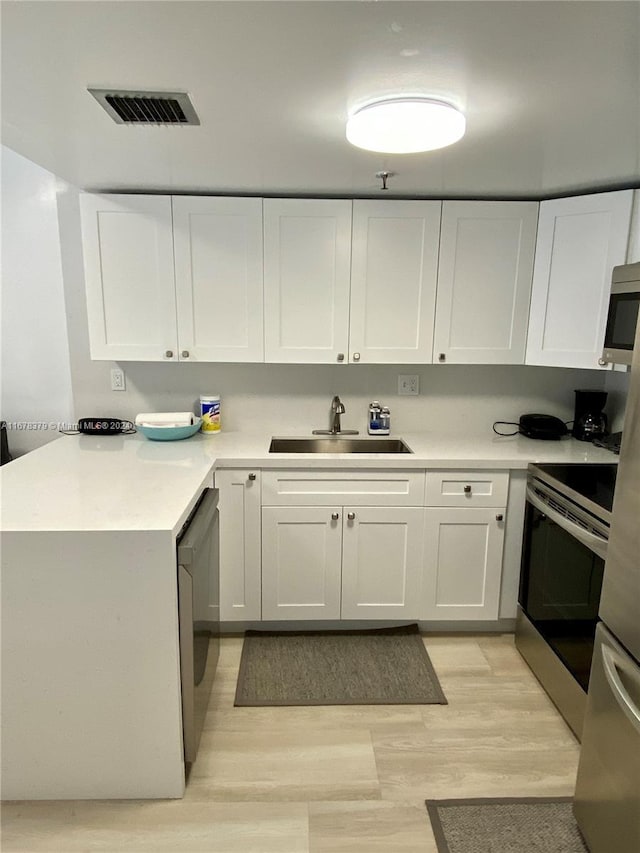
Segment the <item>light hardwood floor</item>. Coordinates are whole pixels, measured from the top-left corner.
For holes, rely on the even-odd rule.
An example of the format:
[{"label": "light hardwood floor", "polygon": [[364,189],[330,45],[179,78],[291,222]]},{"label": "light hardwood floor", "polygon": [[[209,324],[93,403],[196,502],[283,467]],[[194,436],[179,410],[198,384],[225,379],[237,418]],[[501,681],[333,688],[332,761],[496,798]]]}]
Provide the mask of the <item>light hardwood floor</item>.
[{"label": "light hardwood floor", "polygon": [[3,803],[1,851],[51,851],[99,851],[205,853],[435,853],[436,848],[424,805],[425,798],[488,796],[564,796],[573,794],[579,747],[571,733],[514,648],[513,636],[428,636],[424,640],[448,700],[448,706],[356,706],[285,708],[233,708],[233,700],[242,639],[225,638],[199,753],[183,801],[78,801]]}]

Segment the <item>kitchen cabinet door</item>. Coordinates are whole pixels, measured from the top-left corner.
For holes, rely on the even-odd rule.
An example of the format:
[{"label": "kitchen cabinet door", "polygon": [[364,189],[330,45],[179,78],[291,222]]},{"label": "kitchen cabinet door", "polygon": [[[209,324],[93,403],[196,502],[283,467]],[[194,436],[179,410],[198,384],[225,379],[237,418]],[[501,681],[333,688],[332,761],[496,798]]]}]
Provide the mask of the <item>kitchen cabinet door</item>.
[{"label": "kitchen cabinet door", "polygon": [[220,617],[222,622],[257,620],[261,619],[261,480],[259,471],[222,469],[216,472],[215,478],[216,486],[220,491],[219,506],[220,544]]},{"label": "kitchen cabinet door", "polygon": [[354,507],[344,507],[343,523],[342,607],[341,612],[342,619],[420,619],[420,603],[424,509],[415,507]]},{"label": "kitchen cabinet door", "polygon": [[80,203],[91,358],[97,360],[175,361],[179,358],[176,324],[171,202],[169,197],[140,195],[103,195],[81,194]]},{"label": "kitchen cabinet door", "polygon": [[625,263],[630,224],[633,190],[621,191],[545,201],[540,206],[526,357],[527,364],[598,369],[602,353],[613,265]]},{"label": "kitchen cabinet door", "polygon": [[238,198],[181,196],[172,198],[176,279],[176,296],[180,360],[239,362],[263,362],[262,202],[261,198]]},{"label": "kitchen cabinet door", "polygon": [[352,202],[348,200],[308,199],[263,199],[264,233],[265,361],[292,363],[333,363],[347,361],[348,341]]},{"label": "kitchen cabinet door", "polygon": [[381,201],[355,200],[353,204],[353,230],[350,317],[350,361],[357,363],[395,363],[406,364],[431,363],[438,259],[441,201]]},{"label": "kitchen cabinet door", "polygon": [[537,202],[511,202],[443,201],[433,362],[488,364],[524,364],[538,207]]},{"label": "kitchen cabinet door", "polygon": [[493,508],[427,508],[425,512],[425,530],[422,611],[421,618],[425,620],[493,620],[498,619],[504,533],[504,510]]},{"label": "kitchen cabinet door", "polygon": [[340,619],[340,590],[342,535],[342,507],[264,507],[262,511],[262,620],[285,620]]}]

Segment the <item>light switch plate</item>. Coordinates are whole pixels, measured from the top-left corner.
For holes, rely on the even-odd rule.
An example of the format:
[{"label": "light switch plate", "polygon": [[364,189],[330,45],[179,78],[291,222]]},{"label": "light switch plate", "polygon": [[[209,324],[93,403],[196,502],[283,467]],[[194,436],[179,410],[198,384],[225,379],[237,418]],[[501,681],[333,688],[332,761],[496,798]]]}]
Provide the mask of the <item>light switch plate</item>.
[{"label": "light switch plate", "polygon": [[419,394],[419,375],[398,375],[398,395],[407,395],[414,396]]}]

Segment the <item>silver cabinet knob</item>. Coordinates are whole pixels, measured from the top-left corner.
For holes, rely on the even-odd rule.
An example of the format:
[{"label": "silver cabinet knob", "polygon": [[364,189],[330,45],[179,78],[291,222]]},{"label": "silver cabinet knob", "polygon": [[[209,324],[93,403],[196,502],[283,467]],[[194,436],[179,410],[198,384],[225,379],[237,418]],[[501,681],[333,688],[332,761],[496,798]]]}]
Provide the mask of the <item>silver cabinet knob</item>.
[{"label": "silver cabinet knob", "polygon": [[337,356],[337,361],[339,362],[343,362],[345,358],[345,354],[343,353],[338,353]]},{"label": "silver cabinet knob", "polygon": [[347,515],[348,520],[352,521],[354,520],[356,516],[355,512],[348,512]]},{"label": "silver cabinet knob", "polygon": [[445,362],[446,360],[446,354],[444,353],[440,353],[438,357],[439,362]]},{"label": "silver cabinet knob", "polygon": [[502,514],[496,514],[496,521],[501,522],[504,520],[504,515]]},{"label": "silver cabinet knob", "polygon": [[257,475],[254,473],[249,473],[248,478],[251,481],[255,481]]},{"label": "silver cabinet knob", "polygon": [[601,356],[598,360],[598,364],[601,366],[605,366],[609,363],[603,358]]},{"label": "silver cabinet knob", "polygon": [[334,522],[335,521],[339,520],[339,514],[338,512],[334,512],[331,514],[331,518]]},{"label": "silver cabinet knob", "polygon": [[188,357],[189,359],[189,351],[187,350],[183,350],[181,353],[181,358],[187,359]]},{"label": "silver cabinet knob", "polygon": [[174,355],[172,350],[166,350],[165,353],[165,357],[168,358],[173,358],[173,354]]},{"label": "silver cabinet knob", "polygon": [[466,494],[470,494],[472,493],[472,489],[471,485],[465,485],[464,488],[464,493]]},{"label": "silver cabinet knob", "polygon": [[361,356],[360,352],[354,352],[353,355],[353,361],[355,362],[359,362],[361,358]]}]

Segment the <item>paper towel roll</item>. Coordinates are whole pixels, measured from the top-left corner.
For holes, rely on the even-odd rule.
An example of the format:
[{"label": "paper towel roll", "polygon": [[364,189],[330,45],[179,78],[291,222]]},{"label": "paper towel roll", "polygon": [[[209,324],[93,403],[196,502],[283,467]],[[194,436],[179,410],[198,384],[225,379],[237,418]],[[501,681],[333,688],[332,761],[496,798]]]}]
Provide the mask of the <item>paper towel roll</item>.
[{"label": "paper towel roll", "polygon": [[193,424],[195,420],[195,415],[191,412],[155,412],[151,413],[140,413],[135,417],[135,425],[160,426],[184,426]]}]

